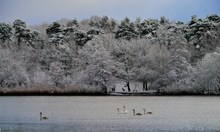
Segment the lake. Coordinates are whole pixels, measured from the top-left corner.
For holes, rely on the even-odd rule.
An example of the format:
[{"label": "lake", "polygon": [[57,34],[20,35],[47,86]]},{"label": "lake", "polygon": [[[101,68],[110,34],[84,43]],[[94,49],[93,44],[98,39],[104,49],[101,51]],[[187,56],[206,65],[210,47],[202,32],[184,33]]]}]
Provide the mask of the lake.
[{"label": "lake", "polygon": [[[220,98],[212,96],[211,97],[205,96],[137,96],[14,96],[12,97],[0,96],[0,126],[1,132],[51,132],[64,132],[68,131],[79,132],[116,132],[120,131],[124,132],[149,131],[220,131]],[[143,108],[154,113],[150,115],[133,116],[132,108],[138,112],[143,113]],[[124,105],[129,112],[126,114],[117,114],[117,108],[120,108],[121,112]],[[40,111],[50,119],[47,120],[40,120]]]}]

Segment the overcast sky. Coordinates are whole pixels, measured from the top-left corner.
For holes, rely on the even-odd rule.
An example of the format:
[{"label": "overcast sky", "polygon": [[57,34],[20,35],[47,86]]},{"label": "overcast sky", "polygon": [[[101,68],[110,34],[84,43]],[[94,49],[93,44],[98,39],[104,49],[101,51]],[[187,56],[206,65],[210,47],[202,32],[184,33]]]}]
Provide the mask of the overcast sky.
[{"label": "overcast sky", "polygon": [[165,16],[171,20],[178,20],[186,22],[190,19],[192,15],[196,15],[201,18],[203,18],[210,14],[216,14],[220,15],[220,0],[0,0],[0,22],[12,22],[16,19],[21,19],[25,21],[30,25],[39,24],[43,22],[50,22],[58,20],[62,18],[75,19],[81,20],[85,18],[89,18],[95,15],[101,16],[106,15],[110,17],[115,19],[120,20],[127,16],[133,20],[138,17],[142,19],[153,18],[160,18],[160,16]]}]

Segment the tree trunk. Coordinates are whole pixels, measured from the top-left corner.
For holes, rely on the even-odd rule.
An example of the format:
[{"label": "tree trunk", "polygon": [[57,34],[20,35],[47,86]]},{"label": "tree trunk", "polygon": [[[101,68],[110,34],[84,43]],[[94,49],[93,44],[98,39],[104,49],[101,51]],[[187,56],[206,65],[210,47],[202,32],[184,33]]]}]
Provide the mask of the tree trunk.
[{"label": "tree trunk", "polygon": [[147,83],[146,81],[143,81],[143,91],[147,91],[148,90]]},{"label": "tree trunk", "polygon": [[[128,80],[126,83],[126,87],[128,88],[128,92],[130,92],[131,91],[130,86],[130,82]],[[128,68],[125,68],[126,73],[128,73]]]},{"label": "tree trunk", "polygon": [[145,80],[143,83],[143,91],[147,91],[147,82]]},{"label": "tree trunk", "polygon": [[21,44],[21,38],[19,36],[17,41],[18,43],[18,47],[20,50]]},{"label": "tree trunk", "polygon": [[128,89],[128,93],[129,92],[131,91],[130,86],[130,81],[129,83],[127,80],[126,85]]}]

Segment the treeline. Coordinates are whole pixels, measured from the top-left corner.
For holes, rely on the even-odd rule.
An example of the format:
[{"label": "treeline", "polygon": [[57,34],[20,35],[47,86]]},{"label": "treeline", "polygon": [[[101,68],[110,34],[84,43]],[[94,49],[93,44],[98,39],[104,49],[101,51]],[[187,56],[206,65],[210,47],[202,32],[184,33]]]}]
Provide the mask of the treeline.
[{"label": "treeline", "polygon": [[62,91],[83,93],[87,92],[108,93],[118,82],[122,81],[127,83],[127,90],[130,91],[129,84],[132,81],[143,82],[144,89],[153,89],[163,91],[164,93],[175,94],[220,94],[220,53],[219,49],[220,39],[220,17],[215,14],[202,19],[192,16],[191,20],[186,23],[178,21],[170,21],[164,17],[158,19],[150,19],[142,20],[138,17],[134,22],[127,18],[119,22],[106,16],[101,17],[95,16],[81,21],[64,19],[50,24],[43,24],[28,27],[24,21],[17,19],[12,24],[0,23],[0,91],[29,91],[62,92]]}]

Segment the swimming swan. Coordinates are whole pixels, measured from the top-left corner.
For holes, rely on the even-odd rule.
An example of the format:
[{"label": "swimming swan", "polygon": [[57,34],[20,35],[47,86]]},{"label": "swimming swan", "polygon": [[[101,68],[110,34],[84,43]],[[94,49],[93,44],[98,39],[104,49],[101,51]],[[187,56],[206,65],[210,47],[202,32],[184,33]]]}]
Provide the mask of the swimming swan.
[{"label": "swimming swan", "polygon": [[154,114],[151,112],[146,112],[146,109],[144,108],[143,107],[144,115],[147,114]]},{"label": "swimming swan", "polygon": [[135,113],[135,109],[133,109],[133,116],[137,115],[139,116],[143,115],[140,113]]},{"label": "swimming swan", "polygon": [[123,106],[123,114],[126,114],[130,111],[126,109],[126,106]]},{"label": "swimming swan", "polygon": [[42,116],[42,112],[40,112],[40,120],[45,120],[50,119],[48,117],[44,116]]}]

